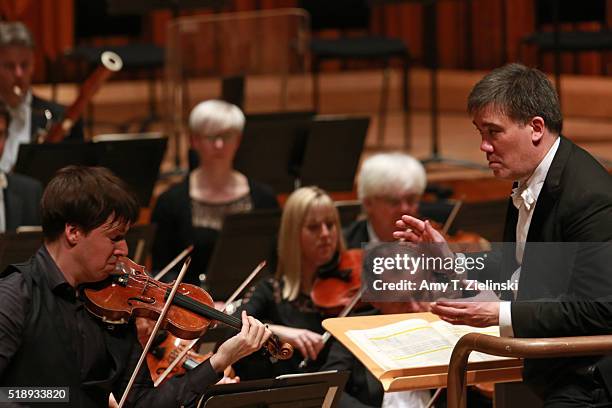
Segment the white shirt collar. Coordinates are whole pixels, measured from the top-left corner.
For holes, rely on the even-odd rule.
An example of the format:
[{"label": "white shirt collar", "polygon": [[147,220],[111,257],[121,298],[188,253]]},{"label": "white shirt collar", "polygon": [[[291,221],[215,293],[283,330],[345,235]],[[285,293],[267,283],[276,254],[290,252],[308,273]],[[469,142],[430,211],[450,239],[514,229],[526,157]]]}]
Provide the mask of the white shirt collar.
[{"label": "white shirt collar", "polygon": [[536,168],[530,177],[523,181],[519,181],[517,187],[512,190],[512,198],[518,209],[517,200],[517,196],[520,196],[529,211],[538,198],[551,165],[560,144],[560,137],[558,137],[545,156]]}]

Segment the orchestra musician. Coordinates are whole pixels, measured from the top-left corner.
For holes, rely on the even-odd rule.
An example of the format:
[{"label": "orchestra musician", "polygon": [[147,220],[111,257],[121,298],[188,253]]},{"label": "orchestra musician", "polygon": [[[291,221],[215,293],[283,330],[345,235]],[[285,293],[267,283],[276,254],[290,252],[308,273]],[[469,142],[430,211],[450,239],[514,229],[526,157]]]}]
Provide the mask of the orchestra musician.
[{"label": "orchestra musician", "polygon": [[[494,254],[488,258],[487,267],[481,272],[467,276],[471,279],[518,282],[518,290],[503,294],[504,301],[436,302],[431,310],[449,323],[479,326],[499,325],[503,335],[527,338],[608,334],[612,331],[612,307],[610,301],[612,290],[612,275],[609,270],[610,246],[612,239],[612,181],[610,175],[590,154],[561,135],[563,121],[557,93],[543,72],[517,64],[508,64],[489,73],[474,86],[468,98],[468,111],[481,138],[480,149],[485,153],[491,169],[497,178],[513,180],[515,184],[507,210],[504,242],[515,243],[509,251],[502,251],[502,261],[509,267],[493,268]],[[612,361],[609,356],[525,360],[523,379],[544,401],[544,407],[609,406],[611,401]],[[436,242],[444,256],[455,256],[444,245],[444,238],[427,223],[405,214],[397,223],[396,238],[419,242]],[[550,252],[539,250],[542,242],[555,244]],[[568,253],[562,243],[569,243],[579,251]]]},{"label": "orchestra musician", "polygon": [[[33,38],[27,27],[22,22],[0,22],[0,97],[9,107],[12,119],[4,152],[0,159],[0,171],[9,172],[13,169],[17,159],[19,144],[35,142],[39,132],[47,130],[52,121],[58,121],[63,117],[64,107],[58,104],[39,97],[33,94],[31,88],[31,82],[34,71],[35,60],[34,51],[35,46]],[[78,120],[72,128],[65,141],[83,141],[83,129],[82,122]]]},{"label": "orchestra musician", "polygon": [[394,242],[393,233],[396,229],[395,222],[401,215],[406,214],[417,216],[421,197],[425,191],[426,183],[426,174],[423,165],[412,156],[399,152],[384,153],[374,154],[364,161],[359,172],[357,186],[357,193],[367,217],[366,219],[355,221],[343,232],[348,248],[361,248],[363,243]]},{"label": "orchestra musician", "polygon": [[[376,153],[364,161],[359,172],[357,184],[357,193],[366,214],[366,219],[355,221],[343,231],[348,248],[361,248],[364,243],[394,242],[395,221],[404,213],[417,216],[421,197],[426,188],[426,173],[422,164],[411,156],[401,152]],[[385,394],[381,384],[354,355],[334,338],[331,342],[329,355],[321,370],[348,370],[353,373],[350,378],[340,400],[340,407],[377,407],[402,406],[414,408],[425,407],[430,397],[430,391],[420,391]],[[430,303],[413,301],[400,312],[410,312],[427,311]],[[378,309],[366,311],[369,314],[382,313]],[[378,307],[384,310],[385,303],[381,303]]]},{"label": "orchestra musician", "polygon": [[[59,171],[44,190],[41,207],[44,243],[35,255],[25,263],[9,266],[0,280],[0,386],[41,387],[56,386],[69,387],[69,402],[60,405],[74,407],[107,407],[111,390],[117,398],[121,397],[142,350],[137,340],[134,324],[108,325],[85,310],[81,285],[106,279],[115,269],[118,259],[127,255],[126,233],[138,216],[138,204],[121,180],[104,168],[69,166]],[[205,362],[183,376],[171,379],[154,389],[148,370],[141,369],[128,397],[128,406],[153,407],[167,407],[193,404],[197,397],[221,378],[224,368],[240,358],[260,348],[272,333],[253,317],[242,314],[242,330],[228,340]]]},{"label": "orchestra musician", "polygon": [[[0,170],[0,232],[8,232],[15,231],[18,226],[36,226],[40,225],[40,211],[39,206],[42,194],[42,186],[39,181],[27,176],[15,173],[10,173],[6,174]],[[3,153],[11,118],[8,108],[4,102],[0,101],[0,158]]]},{"label": "orchestra musician", "polygon": [[306,356],[314,363],[308,368],[315,371],[325,359],[324,353],[323,330],[321,323],[326,316],[311,300],[310,294],[315,279],[322,274],[333,274],[344,245],[340,230],[339,216],[332,200],[324,191],[317,187],[303,187],[294,191],[287,200],[283,210],[278,240],[278,250],[275,276],[261,281],[247,292],[238,311],[246,310],[248,314],[266,322],[275,334],[283,341],[292,344],[297,351],[291,360],[272,363],[253,355],[234,366],[241,379],[268,378],[283,374],[299,372],[299,364]]},{"label": "orchestra musician", "polygon": [[[152,214],[151,222],[157,224],[156,236],[153,247],[153,269],[158,270],[166,265],[187,246],[194,245],[191,268],[185,279],[186,283],[200,284],[199,275],[205,273],[207,265],[226,214],[246,212],[256,209],[278,208],[276,197],[272,190],[267,186],[257,183],[233,168],[233,160],[240,143],[245,122],[245,117],[241,110],[236,106],[220,100],[208,100],[195,106],[190,114],[189,121],[190,134],[192,146],[199,156],[199,166],[195,169],[181,182],[160,195]],[[178,267],[167,274],[165,280],[170,281],[178,274]]]}]

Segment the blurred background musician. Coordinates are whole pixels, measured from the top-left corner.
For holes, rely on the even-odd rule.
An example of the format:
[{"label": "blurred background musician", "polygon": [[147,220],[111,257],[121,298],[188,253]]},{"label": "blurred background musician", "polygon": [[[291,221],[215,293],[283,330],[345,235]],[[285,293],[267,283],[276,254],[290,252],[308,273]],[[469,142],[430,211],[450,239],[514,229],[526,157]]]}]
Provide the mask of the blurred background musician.
[{"label": "blurred background musician", "polygon": [[366,214],[366,219],[355,221],[343,232],[348,248],[361,248],[362,243],[391,242],[395,241],[392,234],[395,230],[395,217],[405,212],[414,216],[418,215],[420,201],[426,186],[426,174],[423,165],[417,160],[411,156],[400,152],[374,154],[364,161],[358,176],[357,191],[358,195]]},{"label": "blurred background musician", "polygon": [[[28,28],[22,22],[0,22],[0,98],[6,102],[12,117],[4,152],[0,160],[0,169],[5,172],[11,171],[17,160],[19,144],[34,142],[40,131],[46,131],[50,125],[52,121],[57,121],[63,116],[64,107],[58,104],[33,95],[31,88],[31,82],[34,71],[34,40]],[[83,141],[83,129],[82,122],[78,121],[72,128],[70,133],[65,140],[70,141]]]},{"label": "blurred background musician", "polygon": [[[237,106],[218,100],[211,100],[199,103],[191,112],[189,120],[192,147],[199,157],[199,166],[195,169],[180,183],[172,187],[160,196],[152,213],[152,223],[157,224],[156,238],[153,246],[153,269],[159,270],[169,263],[172,259],[189,245],[194,245],[190,270],[186,276],[184,282],[199,284],[199,275],[204,274],[225,215],[250,211],[255,209],[278,208],[278,203],[272,190],[268,187],[255,182],[233,168],[233,160],[240,143],[245,122],[245,116]],[[177,269],[166,275],[166,280],[172,280],[179,273]]]},{"label": "blurred background musician", "polygon": [[316,277],[333,275],[338,264],[340,254],[344,249],[338,213],[330,196],[318,187],[302,187],[291,194],[284,206],[278,240],[278,255],[275,277],[263,280],[247,292],[237,313],[242,310],[266,323],[280,339],[293,345],[296,350],[292,359],[272,364],[269,360],[256,355],[238,362],[234,367],[241,379],[267,378],[283,374],[300,372],[299,363],[307,356],[312,362],[308,369],[315,371],[325,359],[324,345],[322,337],[323,329],[320,322],[327,316],[311,301],[310,293]]},{"label": "blurred background musician", "polygon": [[[40,213],[40,202],[42,195],[42,185],[36,180],[27,176],[15,173],[10,173],[6,174],[0,170],[0,233],[14,231],[20,226],[33,226],[41,224]],[[8,107],[4,102],[0,101],[0,156],[2,156],[8,135],[8,131],[11,121]]]}]

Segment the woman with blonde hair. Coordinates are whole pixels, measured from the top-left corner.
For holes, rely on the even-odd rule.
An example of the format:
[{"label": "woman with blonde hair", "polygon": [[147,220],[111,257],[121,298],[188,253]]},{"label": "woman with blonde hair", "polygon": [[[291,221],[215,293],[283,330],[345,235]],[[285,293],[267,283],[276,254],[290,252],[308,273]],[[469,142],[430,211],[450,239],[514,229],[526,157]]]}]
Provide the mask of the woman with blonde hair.
[{"label": "woman with blonde hair", "polygon": [[310,291],[316,278],[330,276],[336,271],[340,254],[345,248],[341,233],[339,216],[332,199],[319,187],[303,187],[290,194],[283,210],[278,240],[278,256],[275,276],[260,282],[245,295],[240,309],[261,320],[267,322],[270,328],[280,339],[293,345],[297,351],[291,360],[271,364],[267,361],[256,363],[251,359],[236,366],[236,370],[242,379],[269,377],[299,371],[298,367],[300,362],[307,357],[313,362],[309,368],[314,370],[324,362],[324,345],[322,337],[323,329],[321,325],[324,316],[311,300]]}]

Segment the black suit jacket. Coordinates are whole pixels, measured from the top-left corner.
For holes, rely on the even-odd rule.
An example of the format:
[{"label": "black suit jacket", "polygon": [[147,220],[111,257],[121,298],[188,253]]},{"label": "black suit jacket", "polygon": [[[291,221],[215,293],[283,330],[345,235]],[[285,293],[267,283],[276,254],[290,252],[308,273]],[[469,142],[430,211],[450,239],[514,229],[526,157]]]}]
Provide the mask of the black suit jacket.
[{"label": "black suit jacket", "polygon": [[[546,337],[612,334],[612,271],[608,265],[612,257],[609,244],[594,245],[585,243],[612,243],[612,178],[591,155],[562,136],[560,144],[547,175],[535,207],[527,238],[528,243],[524,253],[517,298],[511,305],[513,330],[516,337]],[[576,358],[572,359],[550,359],[525,361],[524,380],[532,384],[541,395],[545,396],[558,380],[595,361],[601,363],[601,358]],[[518,212],[510,201],[508,209],[504,238],[506,242],[514,242]],[[612,366],[608,367],[602,363],[600,369],[606,383],[612,386]],[[513,270],[513,266],[502,268],[507,279]],[[504,254],[504,259],[514,259],[513,250]],[[562,243],[575,243],[558,245],[541,243]]]},{"label": "black suit jacket", "polygon": [[30,177],[14,173],[11,173],[7,175],[7,187],[4,192],[6,227],[6,231],[13,231],[20,226],[41,225],[40,212],[40,202],[43,190],[40,182]]},{"label": "black suit jacket", "polygon": [[[31,119],[31,141],[35,142],[40,129],[45,129],[47,125],[47,121],[44,115],[44,110],[50,110],[52,117],[52,121],[62,120],[65,109],[62,105],[32,95],[32,99],[31,106],[32,110]],[[66,136],[65,141],[83,141],[84,137],[83,130],[83,124],[81,120],[78,120],[71,129],[70,133]]]}]

